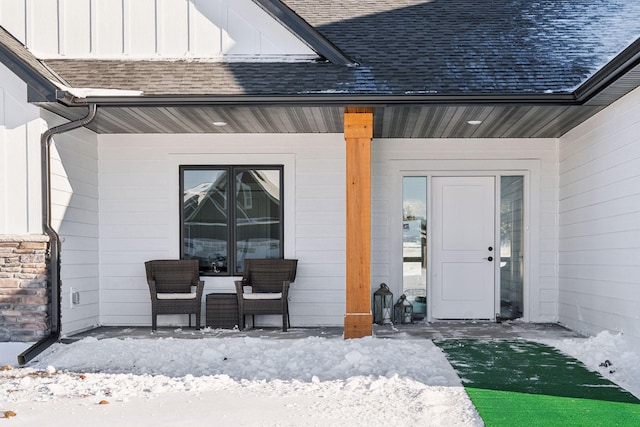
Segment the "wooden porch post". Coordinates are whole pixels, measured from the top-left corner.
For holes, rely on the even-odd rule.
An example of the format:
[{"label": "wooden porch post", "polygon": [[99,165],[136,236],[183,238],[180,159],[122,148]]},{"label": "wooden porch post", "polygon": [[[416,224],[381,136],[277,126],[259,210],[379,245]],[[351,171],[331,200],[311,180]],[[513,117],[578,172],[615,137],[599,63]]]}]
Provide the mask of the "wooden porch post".
[{"label": "wooden porch post", "polygon": [[371,109],[349,107],[344,110],[344,135],[346,142],[346,279],[346,311],[344,323],[344,339],[372,336],[372,318],[370,300],[370,243],[371,239],[370,220],[371,211],[370,206],[371,195],[370,162],[371,142],[373,134],[373,113]]}]

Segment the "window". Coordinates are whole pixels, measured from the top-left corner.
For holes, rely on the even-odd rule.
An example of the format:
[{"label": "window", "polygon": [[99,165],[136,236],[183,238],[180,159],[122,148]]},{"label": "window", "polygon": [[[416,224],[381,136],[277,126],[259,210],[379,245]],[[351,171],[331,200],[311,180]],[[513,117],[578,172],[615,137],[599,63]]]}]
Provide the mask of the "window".
[{"label": "window", "polygon": [[500,224],[500,275],[501,303],[500,316],[505,319],[515,319],[523,316],[524,253],[524,176],[501,176]]},{"label": "window", "polygon": [[427,236],[427,176],[404,176],[403,181],[403,244],[402,248],[403,266],[403,292],[413,306],[413,317],[417,320],[423,320],[426,316],[427,258],[426,248]]},{"label": "window", "polygon": [[237,275],[242,273],[245,258],[283,258],[283,166],[278,166],[180,166],[180,191],[182,195],[181,216],[181,259],[199,259],[201,275]]}]

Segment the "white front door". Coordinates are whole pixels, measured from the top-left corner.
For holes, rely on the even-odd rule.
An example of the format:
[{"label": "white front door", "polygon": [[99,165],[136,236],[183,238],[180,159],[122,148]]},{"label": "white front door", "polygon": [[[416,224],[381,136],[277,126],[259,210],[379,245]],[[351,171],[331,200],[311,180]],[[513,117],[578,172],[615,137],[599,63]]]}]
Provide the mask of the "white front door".
[{"label": "white front door", "polygon": [[436,319],[495,319],[495,266],[496,258],[495,241],[495,177],[433,177],[432,244],[432,317]]}]

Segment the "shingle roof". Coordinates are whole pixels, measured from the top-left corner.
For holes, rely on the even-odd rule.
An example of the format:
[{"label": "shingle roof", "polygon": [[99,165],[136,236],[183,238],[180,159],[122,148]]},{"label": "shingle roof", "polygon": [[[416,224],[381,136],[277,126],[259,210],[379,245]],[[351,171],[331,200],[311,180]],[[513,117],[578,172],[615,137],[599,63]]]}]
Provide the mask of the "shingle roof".
[{"label": "shingle roof", "polygon": [[81,61],[59,60],[46,60],[48,64],[66,77],[74,87],[114,88],[130,90],[141,89],[145,95],[187,94],[200,95],[226,94],[235,95],[291,95],[308,92],[347,90],[350,87],[355,88],[359,84],[357,77],[362,74],[360,69],[353,70],[347,67],[324,63],[221,63],[190,61],[120,61],[98,60]]},{"label": "shingle roof", "polygon": [[359,67],[347,67],[326,62],[305,63],[221,63],[191,61],[151,61],[47,60],[46,63],[75,87],[88,87],[142,90],[147,95],[298,95],[313,94],[410,95],[521,94],[570,93],[626,47],[640,36],[640,1],[634,0],[291,0],[285,3],[352,59],[360,63]]},{"label": "shingle roof", "polygon": [[434,1],[402,0],[363,1],[359,0],[291,0],[286,3],[355,60],[371,68],[379,82],[395,92],[420,91],[443,93],[498,92],[506,93],[571,91],[640,36],[640,2],[633,0],[441,0]]}]

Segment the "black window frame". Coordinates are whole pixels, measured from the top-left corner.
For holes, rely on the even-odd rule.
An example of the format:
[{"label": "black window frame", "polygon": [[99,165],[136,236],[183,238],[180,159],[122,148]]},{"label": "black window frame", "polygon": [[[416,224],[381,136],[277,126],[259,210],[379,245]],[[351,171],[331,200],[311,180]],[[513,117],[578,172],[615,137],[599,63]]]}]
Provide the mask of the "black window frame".
[{"label": "black window frame", "polygon": [[227,177],[227,272],[214,272],[200,269],[200,276],[242,276],[242,271],[236,264],[237,251],[236,232],[237,223],[236,212],[236,193],[240,194],[236,189],[236,175],[237,171],[258,170],[274,170],[279,171],[279,193],[280,197],[279,212],[280,221],[279,226],[280,243],[279,248],[279,258],[284,258],[284,245],[285,241],[284,230],[284,165],[280,164],[239,164],[235,165],[179,165],[179,219],[180,259],[185,259],[184,227],[184,171],[212,170],[226,171]]}]

